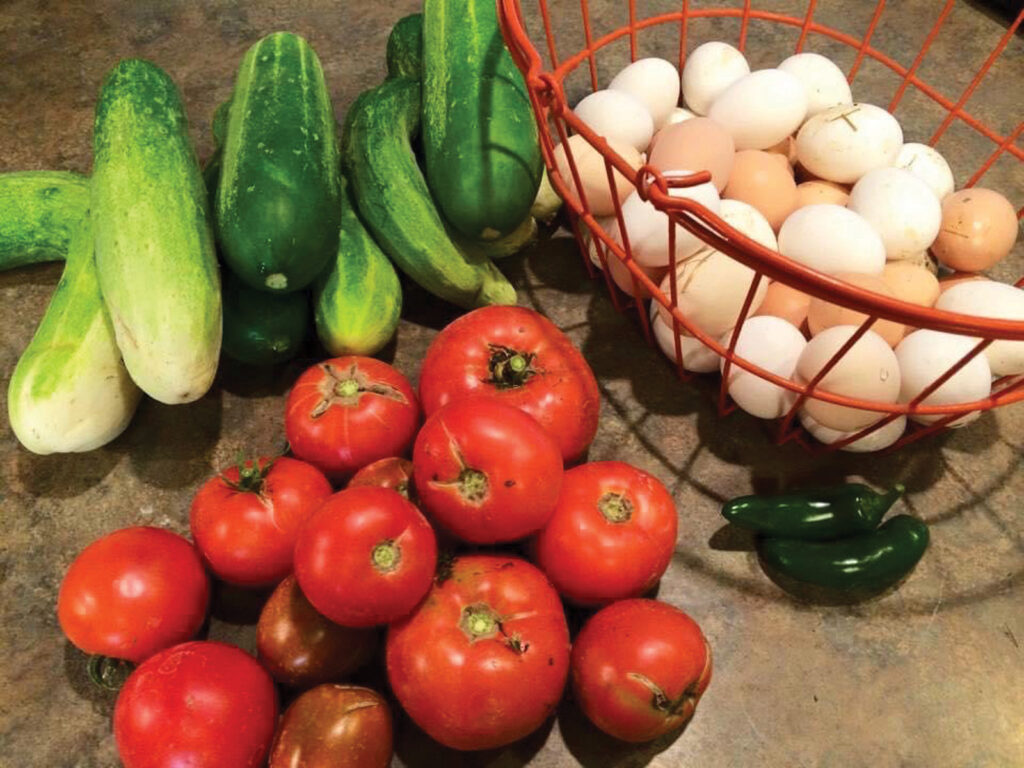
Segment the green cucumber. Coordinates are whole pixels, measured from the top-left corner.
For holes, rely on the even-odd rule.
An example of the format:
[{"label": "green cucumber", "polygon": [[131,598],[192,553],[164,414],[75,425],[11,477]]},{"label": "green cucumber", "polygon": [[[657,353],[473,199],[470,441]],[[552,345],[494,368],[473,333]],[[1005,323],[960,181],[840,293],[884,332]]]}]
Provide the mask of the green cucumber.
[{"label": "green cucumber", "polygon": [[306,292],[295,292],[284,294],[274,294],[250,288],[228,271],[224,280],[224,329],[222,350],[225,355],[239,362],[253,365],[266,366],[282,363],[295,357],[301,349],[309,330],[309,300]]},{"label": "green cucumber", "polygon": [[217,194],[216,225],[223,257],[234,273],[253,288],[278,292],[297,291],[309,285],[324,270],[337,251],[340,211],[339,153],[336,122],[319,58],[303,38],[285,31],[266,36],[248,50],[239,68],[231,100]]},{"label": "green cucumber", "polygon": [[386,56],[388,78],[406,76],[419,79],[422,75],[423,33],[423,14],[417,13],[402,18],[393,27],[387,41]]},{"label": "green cucumber", "polygon": [[496,240],[490,241],[475,241],[461,236],[457,233],[453,233],[453,239],[465,253],[481,258],[500,259],[514,255],[533,243],[537,237],[539,229],[537,221],[533,216],[528,214],[519,227],[509,234]]},{"label": "green cucumber", "polygon": [[427,177],[431,191],[446,219],[463,235],[474,239],[491,240],[511,233],[529,213],[540,184],[542,165],[537,129],[523,78],[505,47],[497,19],[496,0],[425,0],[423,39],[423,140]]},{"label": "green cucumber", "polygon": [[211,130],[214,142],[216,148],[222,148],[225,143],[230,115],[231,98],[222,102],[216,109],[211,124]]},{"label": "green cucumber", "polygon": [[551,184],[546,167],[543,171],[541,180],[535,200],[531,207],[530,212],[533,217],[541,223],[548,225],[552,224],[561,209],[563,202]]},{"label": "green cucumber", "polygon": [[412,139],[418,131],[420,114],[420,83],[408,77],[397,77],[361,94],[351,106],[346,121],[343,149],[344,161],[361,217],[379,245],[403,271],[423,287],[441,298],[465,308],[494,304],[515,304],[515,290],[489,261],[464,255],[449,238],[417,163],[412,147]]},{"label": "green cucumber", "polygon": [[0,174],[0,271],[30,264],[65,259],[73,233],[87,214],[89,206],[89,186],[87,178],[77,173],[52,171],[26,171]]},{"label": "green cucumber", "polygon": [[10,425],[19,441],[29,450],[38,454],[77,452],[92,450],[114,439],[128,426],[141,395],[122,362],[111,323],[103,303],[93,257],[93,232],[87,215],[80,223],[70,240],[64,271],[35,334],[16,365],[8,387],[8,412]]},{"label": "green cucumber", "polygon": [[145,60],[123,60],[106,76],[97,102],[94,133],[94,167],[91,185],[91,211],[95,232],[95,257],[100,286],[126,367],[137,385],[152,398],[167,404],[190,402],[203,396],[211,385],[216,371],[221,339],[221,294],[207,198],[179,92],[167,73]]},{"label": "green cucumber", "polygon": [[314,313],[318,335],[325,348],[334,356],[351,355],[371,355],[387,344],[394,334],[399,320],[402,304],[402,291],[395,269],[364,226],[357,213],[346,179],[342,177],[342,201],[341,226],[337,256],[331,267],[317,282],[314,291]]}]

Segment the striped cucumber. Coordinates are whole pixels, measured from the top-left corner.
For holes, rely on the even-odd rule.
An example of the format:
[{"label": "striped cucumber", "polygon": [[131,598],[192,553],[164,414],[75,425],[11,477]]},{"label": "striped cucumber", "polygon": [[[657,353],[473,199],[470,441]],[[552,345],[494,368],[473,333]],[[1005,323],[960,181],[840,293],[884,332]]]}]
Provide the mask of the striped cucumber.
[{"label": "striped cucumber", "polygon": [[234,273],[253,288],[282,292],[299,290],[310,284],[325,268],[337,250],[340,210],[339,154],[336,121],[319,59],[303,37],[280,31],[261,39],[248,50],[239,68],[229,110],[216,203],[216,226],[223,257]]},{"label": "striped cucumber", "polygon": [[388,38],[386,50],[387,74],[388,78],[406,76],[419,79],[422,75],[423,16],[420,12],[402,18],[394,25]]},{"label": "striped cucumber", "polygon": [[395,269],[364,226],[358,215],[345,178],[342,177],[342,201],[341,226],[337,256],[331,268],[317,281],[314,291],[314,314],[318,336],[332,356],[374,354],[392,338],[398,325],[402,304],[402,291]]},{"label": "striped cucumber", "polygon": [[542,163],[537,132],[525,84],[503,42],[498,23],[495,0],[423,0],[423,143],[427,177],[432,193],[446,219],[464,236],[489,241],[508,234],[522,223],[533,204],[541,178]]},{"label": "striped cucumber", "polygon": [[77,173],[53,171],[26,171],[0,174],[0,271],[34,263],[65,259],[73,233],[87,214],[89,206],[89,186],[87,178]]},{"label": "striped cucumber", "polygon": [[418,131],[420,114],[420,83],[408,77],[397,77],[361,94],[348,110],[343,145],[344,161],[361,217],[379,245],[403,271],[423,287],[441,298],[465,308],[480,306],[490,303],[513,304],[516,299],[515,290],[488,260],[471,259],[459,251],[448,236],[417,163],[412,146],[412,139]]},{"label": "striped cucumber", "polygon": [[158,401],[170,404],[195,401],[209,389],[216,371],[221,341],[221,296],[207,198],[178,90],[167,74],[145,60],[123,60],[106,76],[97,104],[94,132],[94,167],[91,185],[91,211],[95,232],[96,264],[100,286],[126,367],[139,388]]},{"label": "striped cucumber", "polygon": [[30,451],[40,454],[89,451],[111,441],[123,431],[130,421],[141,396],[122,362],[111,323],[101,296],[93,256],[93,232],[87,217],[82,220],[71,238],[64,272],[33,338],[17,363],[8,387],[8,415],[12,429],[20,442]]}]

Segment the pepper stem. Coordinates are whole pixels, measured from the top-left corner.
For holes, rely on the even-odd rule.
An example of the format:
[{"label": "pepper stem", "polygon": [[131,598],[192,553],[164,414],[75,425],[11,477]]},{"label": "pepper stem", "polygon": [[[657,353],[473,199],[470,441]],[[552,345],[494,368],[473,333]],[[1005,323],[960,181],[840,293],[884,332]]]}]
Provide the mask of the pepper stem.
[{"label": "pepper stem", "polygon": [[616,524],[621,524],[630,520],[633,510],[633,505],[631,501],[625,494],[610,492],[601,496],[597,503],[598,508],[604,518],[611,523]]},{"label": "pepper stem", "polygon": [[878,524],[888,511],[905,492],[905,487],[901,484],[896,483],[891,490],[881,494],[877,494],[873,493],[863,500],[862,504],[862,508],[866,516],[874,525]]},{"label": "pepper stem", "polygon": [[377,544],[373,549],[371,553],[371,561],[374,567],[379,571],[383,573],[387,573],[395,570],[401,560],[401,548],[392,540],[386,540]]}]

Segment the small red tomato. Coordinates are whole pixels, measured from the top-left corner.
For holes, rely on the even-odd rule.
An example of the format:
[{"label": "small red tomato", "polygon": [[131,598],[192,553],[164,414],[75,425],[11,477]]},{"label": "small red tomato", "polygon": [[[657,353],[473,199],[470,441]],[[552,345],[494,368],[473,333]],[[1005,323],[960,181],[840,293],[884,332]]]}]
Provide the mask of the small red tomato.
[{"label": "small red tomato", "polygon": [[273,682],[264,669],[250,656],[236,647],[218,642],[190,642],[167,649],[147,660],[130,675],[119,693],[113,717],[114,734],[120,758],[125,768],[169,768],[176,765],[194,768],[256,768],[263,764],[271,744],[278,715],[277,697]]},{"label": "small red tomato", "polygon": [[424,507],[441,526],[465,541],[481,544],[512,541],[529,535],[540,529],[553,513],[564,474],[561,455],[555,442],[534,419],[520,410],[483,395],[458,400],[442,408],[427,421],[416,439],[413,459],[416,488]]},{"label": "small red tomato", "polygon": [[192,638],[204,622],[209,600],[209,582],[199,554],[189,541],[170,531],[152,527],[132,527],[113,532],[95,541],[84,549],[71,564],[60,586],[57,603],[58,620],[64,633],[75,646],[87,653],[140,662],[158,651]]},{"label": "small red tomato", "polygon": [[201,487],[193,500],[190,515],[192,536],[213,573],[224,581],[246,587],[274,585],[291,572],[295,542],[300,526],[333,493],[330,484],[321,472],[310,464],[288,457],[268,458],[262,457],[254,464],[250,461],[224,470]]},{"label": "small red tomato", "polygon": [[287,398],[285,421],[286,437],[295,456],[314,465],[334,479],[346,478],[365,465],[384,457],[405,455],[414,439],[420,416],[418,400],[408,380],[394,368],[373,358],[349,356],[327,360],[308,369],[299,377]]},{"label": "small red tomato", "polygon": [[295,573],[302,591],[317,611],[338,624],[351,627],[363,627],[388,623],[408,614],[429,590],[436,567],[437,547],[433,529],[417,508],[394,490],[374,487],[358,487],[336,493],[309,520],[300,532],[295,552]]},{"label": "small red tomato", "polygon": [[640,596],[657,583],[670,563],[677,537],[677,516],[672,497],[662,483],[650,474],[622,462],[608,461],[583,464],[567,471],[564,476],[560,496],[553,516],[537,535],[534,544],[535,560],[561,594],[574,602],[585,605],[601,605],[617,600]]},{"label": "small red tomato", "polygon": [[318,686],[301,695],[285,711],[271,750],[269,768],[385,768],[390,765],[393,747],[392,720],[387,702],[373,690],[356,686],[331,684]]},{"label": "small red tomato", "polygon": [[539,570],[522,559],[496,555],[470,555],[455,559],[449,576],[435,586],[413,614],[389,627],[386,648],[388,677],[393,690],[403,708],[426,733],[444,745],[459,750],[493,749],[517,741],[537,729],[555,711],[564,689],[569,663],[569,636],[562,604],[552,586]]},{"label": "small red tomato", "polygon": [[421,368],[419,389],[423,407],[428,417],[448,403],[472,394],[489,395],[530,414],[554,437],[566,462],[572,462],[581,457],[594,438],[598,425],[600,398],[595,377],[586,361],[567,336],[545,317],[527,307],[489,306],[467,313],[444,328],[429,347]]},{"label": "small red tomato", "polygon": [[681,728],[691,717],[711,678],[712,666],[710,649],[698,625],[688,615],[668,604],[652,600],[626,600],[611,604],[598,612],[586,623],[577,637],[572,650],[572,675],[575,697],[584,713],[597,727],[616,738],[631,742],[644,742]]},{"label": "small red tomato", "polygon": [[330,621],[317,612],[301,592],[294,576],[288,576],[276,588],[264,606],[257,625],[257,643],[259,660],[278,682],[296,688],[307,688],[323,683],[338,681],[365,665],[373,656],[377,641],[376,630],[343,627]]},{"label": "small red tomato", "polygon": [[406,459],[397,457],[388,457],[369,464],[358,471],[349,482],[347,487],[375,486],[394,489],[404,497],[412,501],[416,498],[414,490],[412,462]]}]

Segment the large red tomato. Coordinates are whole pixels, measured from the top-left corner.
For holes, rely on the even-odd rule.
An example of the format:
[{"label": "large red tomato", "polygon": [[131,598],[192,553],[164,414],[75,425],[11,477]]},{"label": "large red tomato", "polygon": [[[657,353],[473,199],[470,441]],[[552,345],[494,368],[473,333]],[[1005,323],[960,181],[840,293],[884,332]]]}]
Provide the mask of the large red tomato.
[{"label": "large red tomato", "polygon": [[710,649],[698,625],[688,615],[668,604],[652,600],[626,600],[611,604],[594,615],[585,625],[577,637],[572,650],[572,674],[575,696],[583,711],[598,728],[617,738],[631,742],[648,741],[682,727],[691,717],[711,678],[712,666]]},{"label": "large red tomato", "polygon": [[126,768],[256,768],[263,765],[273,738],[278,710],[276,691],[270,677],[253,658],[236,647],[217,642],[190,642],[170,648],[148,659],[131,674],[119,693],[113,717],[114,734],[120,758]]},{"label": "large red tomato", "polygon": [[452,402],[430,417],[420,432],[415,443],[413,463],[416,488],[423,506],[439,524],[459,538],[479,544],[516,540],[539,530],[551,516],[557,501],[563,473],[562,459],[556,443],[534,419],[522,411],[490,397],[476,396]]},{"label": "large red tomato", "polygon": [[429,347],[421,369],[419,389],[423,407],[428,417],[448,403],[470,394],[488,394],[529,413],[555,438],[566,463],[581,458],[597,432],[600,400],[596,380],[588,364],[566,335],[539,313],[523,307],[491,306],[475,310],[459,318],[443,329]]},{"label": "large red tomato", "polygon": [[565,472],[560,496],[553,516],[536,536],[534,550],[537,563],[562,595],[579,604],[598,605],[622,599],[640,596],[657,583],[670,563],[677,536],[677,517],[673,499],[663,484],[650,474],[622,462],[608,461],[583,464]]},{"label": "large red tomato", "polygon": [[368,357],[350,356],[327,360],[308,369],[299,377],[287,398],[285,421],[286,437],[295,456],[312,464],[334,479],[346,478],[365,465],[384,457],[405,455],[414,439],[420,416],[418,400],[408,380],[394,368],[382,362]]},{"label": "large red tomato", "polygon": [[139,662],[160,650],[193,638],[204,621],[209,600],[209,582],[199,554],[190,542],[173,532],[153,527],[132,527],[116,531],[97,540],[85,548],[71,564],[60,586],[57,603],[58,620],[62,629],[72,643],[84,652]]},{"label": "large red tomato", "polygon": [[190,516],[192,536],[214,574],[227,582],[248,587],[274,585],[291,572],[295,543],[300,526],[333,492],[325,476],[310,464],[286,456],[273,459],[262,457],[256,462],[228,468],[202,485],[192,503]]},{"label": "large red tomato", "polygon": [[541,572],[521,559],[494,555],[474,555],[457,558],[448,577],[436,584],[415,613],[389,627],[386,649],[388,677],[395,695],[413,720],[434,739],[456,750],[492,749],[519,740],[538,728],[554,711],[562,695],[568,670],[569,636],[563,609],[556,592]]},{"label": "large red tomato", "polygon": [[415,502],[416,497],[413,479],[413,466],[411,461],[398,457],[388,457],[374,462],[360,469],[350,480],[347,487],[372,486],[390,488],[400,493],[403,497]]},{"label": "large red tomato", "polygon": [[295,552],[295,573],[302,592],[321,614],[342,626],[361,627],[388,623],[409,613],[429,590],[436,569],[437,547],[433,529],[418,509],[394,490],[377,487],[356,487],[336,493],[308,521],[300,532]]}]

